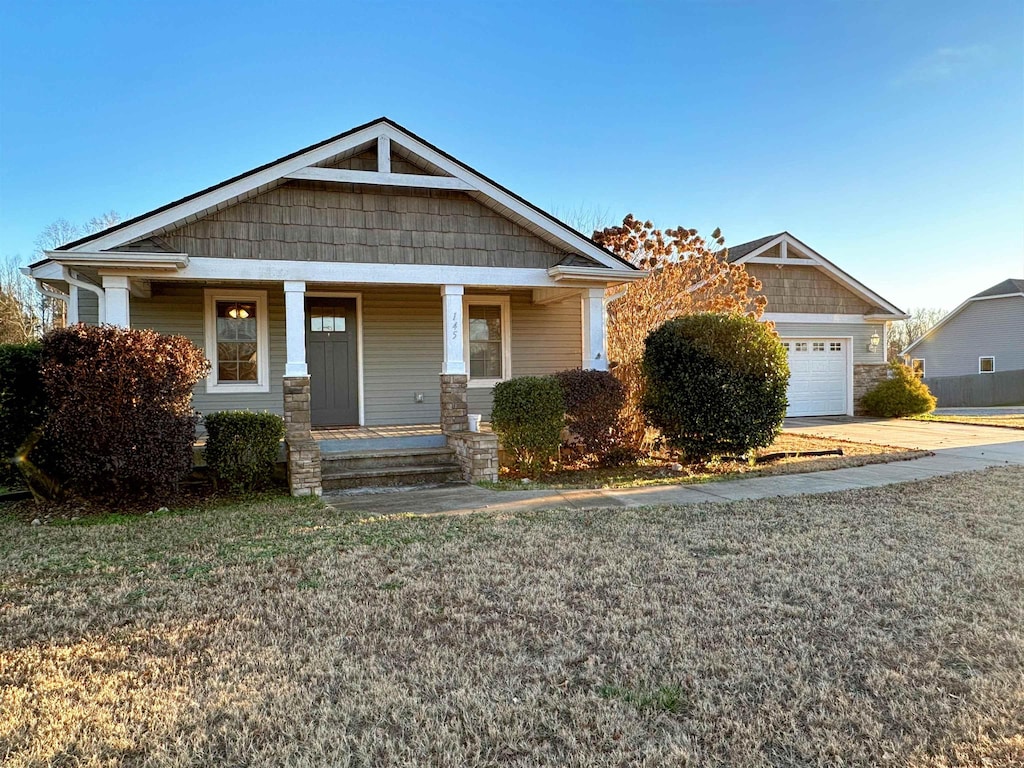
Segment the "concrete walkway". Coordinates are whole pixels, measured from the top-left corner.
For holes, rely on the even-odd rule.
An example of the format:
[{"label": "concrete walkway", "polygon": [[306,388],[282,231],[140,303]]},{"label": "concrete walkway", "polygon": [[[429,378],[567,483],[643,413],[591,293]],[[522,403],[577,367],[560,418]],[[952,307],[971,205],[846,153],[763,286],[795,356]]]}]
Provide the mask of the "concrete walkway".
[{"label": "concrete walkway", "polygon": [[786,431],[827,436],[833,438],[934,451],[934,455],[918,459],[817,472],[760,477],[696,484],[655,486],[625,489],[496,491],[469,485],[460,485],[362,493],[325,494],[324,501],[336,509],[362,512],[368,515],[494,512],[518,512],[554,508],[633,507],[647,505],[677,505],[704,502],[717,502],[862,489],[926,479],[959,472],[1011,465],[1024,466],[1024,436],[1019,431],[968,425],[909,421],[840,418],[787,420]]}]

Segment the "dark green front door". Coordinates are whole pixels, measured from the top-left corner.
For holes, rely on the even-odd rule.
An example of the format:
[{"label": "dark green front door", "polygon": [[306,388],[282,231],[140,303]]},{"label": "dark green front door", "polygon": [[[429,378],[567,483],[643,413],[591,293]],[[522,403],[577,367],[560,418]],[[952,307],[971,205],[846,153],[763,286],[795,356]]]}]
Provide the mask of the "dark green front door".
[{"label": "dark green front door", "polygon": [[313,427],[359,425],[356,301],[350,298],[319,298],[311,297],[306,299],[306,348],[311,390],[311,419]]}]

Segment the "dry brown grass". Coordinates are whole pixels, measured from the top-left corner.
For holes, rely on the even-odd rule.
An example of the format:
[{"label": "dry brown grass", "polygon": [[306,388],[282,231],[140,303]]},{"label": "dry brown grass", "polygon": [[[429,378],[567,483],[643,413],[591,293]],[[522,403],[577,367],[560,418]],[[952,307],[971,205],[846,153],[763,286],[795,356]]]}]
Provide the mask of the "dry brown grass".
[{"label": "dry brown grass", "polygon": [[10,519],[0,526],[0,761],[12,766],[47,765],[743,765],[1020,765],[1024,750],[1024,470],[1015,467],[869,491],[693,507],[550,512],[505,518],[482,516],[359,520],[290,500],[101,524],[33,527]]},{"label": "dry brown grass", "polygon": [[[564,467],[529,478],[529,488],[575,489],[600,488],[622,488],[707,482],[761,476],[814,472],[921,458],[932,454],[927,451],[787,432],[782,432],[770,446],[756,452],[760,456],[784,452],[805,454],[781,458],[758,464],[725,459],[707,463],[683,464],[679,472],[670,468],[677,460],[669,453],[634,463],[611,467]],[[523,490],[523,477],[503,467],[499,482],[482,484],[496,490]],[[841,449],[844,455],[812,456],[807,453]]]}]

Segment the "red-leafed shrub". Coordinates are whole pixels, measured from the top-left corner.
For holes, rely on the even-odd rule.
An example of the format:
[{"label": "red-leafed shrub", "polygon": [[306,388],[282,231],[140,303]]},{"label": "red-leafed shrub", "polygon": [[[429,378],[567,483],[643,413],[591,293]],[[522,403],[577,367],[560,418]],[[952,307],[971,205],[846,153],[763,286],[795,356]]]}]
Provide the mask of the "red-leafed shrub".
[{"label": "red-leafed shrub", "polygon": [[81,495],[111,498],[146,496],[167,490],[191,471],[196,418],[191,406],[192,387],[209,372],[204,353],[184,337],[163,335],[154,331],[78,325],[49,333],[43,338],[42,377],[48,400],[49,414],[45,428],[47,442],[55,453],[55,468],[69,489]]},{"label": "red-leafed shrub", "polygon": [[565,397],[566,423],[571,436],[570,446],[586,456],[591,456],[603,464],[611,457],[616,456],[621,445],[619,418],[625,402],[625,387],[612,373],[605,371],[576,369],[559,371],[554,375],[561,386]]}]

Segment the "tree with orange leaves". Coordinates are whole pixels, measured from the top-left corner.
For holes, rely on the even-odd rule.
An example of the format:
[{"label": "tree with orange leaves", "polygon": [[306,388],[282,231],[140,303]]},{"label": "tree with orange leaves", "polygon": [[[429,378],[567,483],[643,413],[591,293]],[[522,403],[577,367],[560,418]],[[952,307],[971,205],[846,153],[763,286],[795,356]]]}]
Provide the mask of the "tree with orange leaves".
[{"label": "tree with orange leaves", "polygon": [[649,221],[641,221],[629,213],[621,225],[595,231],[593,237],[596,242],[650,274],[642,279],[609,291],[607,302],[608,324],[608,356],[615,374],[626,387],[626,400],[621,423],[621,441],[638,452],[649,446],[646,422],[640,409],[644,386],[641,365],[647,335],[670,319],[695,312],[737,313],[760,319],[767,300],[756,293],[761,289],[760,281],[745,270],[744,266],[728,263],[724,240],[718,228],[712,234],[710,243],[693,229],[682,228],[659,230]]}]

